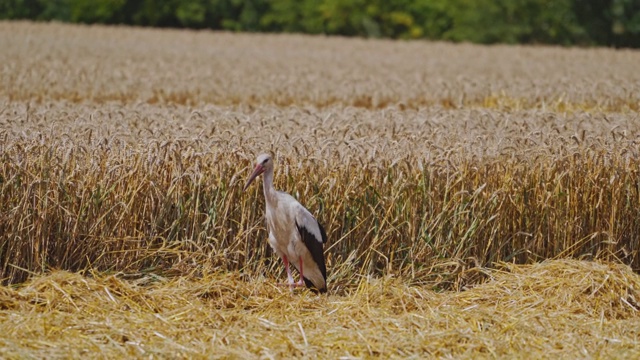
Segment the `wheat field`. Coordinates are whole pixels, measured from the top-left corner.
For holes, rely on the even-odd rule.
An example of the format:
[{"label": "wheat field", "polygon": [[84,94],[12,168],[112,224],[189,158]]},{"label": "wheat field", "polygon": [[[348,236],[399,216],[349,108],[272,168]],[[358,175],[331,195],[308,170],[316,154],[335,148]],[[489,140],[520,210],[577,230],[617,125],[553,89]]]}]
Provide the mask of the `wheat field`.
[{"label": "wheat field", "polygon": [[[243,34],[0,21],[0,273],[0,322],[6,334],[0,340],[0,353],[7,358],[281,358],[285,357],[383,358],[630,358],[640,356],[640,254],[640,147],[640,52],[627,50],[456,44],[294,35]],[[266,150],[276,155],[275,187],[291,193],[315,214],[327,231],[328,295],[320,296],[277,286],[285,277],[282,265],[267,246],[262,193],[259,185],[241,192],[256,155]]]}]

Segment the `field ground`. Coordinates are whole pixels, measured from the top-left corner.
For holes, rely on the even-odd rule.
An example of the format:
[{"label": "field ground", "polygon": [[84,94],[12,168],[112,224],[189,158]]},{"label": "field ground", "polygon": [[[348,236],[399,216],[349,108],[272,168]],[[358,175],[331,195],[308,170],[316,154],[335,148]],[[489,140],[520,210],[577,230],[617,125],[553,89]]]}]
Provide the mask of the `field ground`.
[{"label": "field ground", "polygon": [[[626,50],[477,45],[334,38],[293,35],[240,34],[0,21],[0,327],[1,358],[272,358],[295,357],[350,358],[636,358],[640,356],[640,120],[640,52]],[[276,286],[286,277],[267,245],[262,219],[264,206],[259,186],[240,191],[256,153],[272,151],[277,159],[275,186],[293,194],[319,218],[328,232],[329,293],[324,297]]]},{"label": "field ground", "polygon": [[336,287],[325,297],[305,291],[293,293],[263,278],[244,279],[236,273],[222,273],[195,279],[182,277],[170,279],[150,276],[128,281],[118,276],[84,277],[74,273],[58,272],[34,279],[15,290],[3,289],[0,298],[3,333],[0,350],[5,358],[118,358],[129,357],[152,358],[175,357],[198,358],[280,358],[287,357],[360,358],[379,357],[422,358],[426,356],[458,358],[574,358],[631,359],[640,356],[637,290],[640,286],[640,278],[627,267],[571,260],[556,260],[528,266],[506,265],[498,270],[486,270],[490,280],[467,291],[436,293],[425,287],[407,286],[402,280],[390,277],[363,279],[356,286]]}]

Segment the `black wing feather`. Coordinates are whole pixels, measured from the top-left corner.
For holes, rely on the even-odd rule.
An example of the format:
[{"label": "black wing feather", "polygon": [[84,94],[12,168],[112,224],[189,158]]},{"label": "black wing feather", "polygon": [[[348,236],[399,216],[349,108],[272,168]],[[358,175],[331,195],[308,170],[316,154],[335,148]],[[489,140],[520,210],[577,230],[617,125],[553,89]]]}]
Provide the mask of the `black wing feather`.
[{"label": "black wing feather", "polygon": [[327,236],[325,230],[322,225],[318,222],[317,223],[318,225],[321,233],[322,241],[323,244],[327,242]]},{"label": "black wing feather", "polygon": [[[324,256],[323,251],[323,245],[326,241],[326,235],[325,231],[322,226],[318,223],[319,228],[321,233],[322,239],[318,239],[305,227],[299,225],[296,221],[296,226],[298,230],[305,245],[311,254],[314,261],[319,268],[322,274],[326,284],[326,268]],[[308,280],[304,278],[305,283],[308,288],[314,288],[314,285]],[[321,292],[326,292],[326,287],[323,289],[317,289]]]}]

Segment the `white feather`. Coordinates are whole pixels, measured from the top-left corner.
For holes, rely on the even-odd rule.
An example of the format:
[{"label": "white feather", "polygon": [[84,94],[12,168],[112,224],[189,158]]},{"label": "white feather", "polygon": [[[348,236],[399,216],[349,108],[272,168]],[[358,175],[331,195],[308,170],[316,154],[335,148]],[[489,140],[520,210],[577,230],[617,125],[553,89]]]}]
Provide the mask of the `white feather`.
[{"label": "white feather", "polygon": [[322,238],[321,232],[317,221],[309,211],[300,204],[296,202],[297,208],[295,211],[296,217],[296,221],[298,225],[307,229],[314,237],[319,243],[323,243]]}]

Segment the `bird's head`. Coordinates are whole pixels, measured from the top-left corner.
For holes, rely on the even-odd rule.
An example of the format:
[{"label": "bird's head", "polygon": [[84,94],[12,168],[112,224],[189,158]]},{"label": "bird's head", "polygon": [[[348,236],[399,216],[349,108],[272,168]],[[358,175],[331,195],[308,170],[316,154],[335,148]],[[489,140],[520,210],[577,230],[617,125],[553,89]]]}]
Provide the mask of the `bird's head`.
[{"label": "bird's head", "polygon": [[246,190],[256,177],[260,175],[266,171],[273,169],[273,161],[271,155],[267,154],[262,154],[257,157],[255,167],[252,173],[248,179],[242,191],[246,191]]}]

